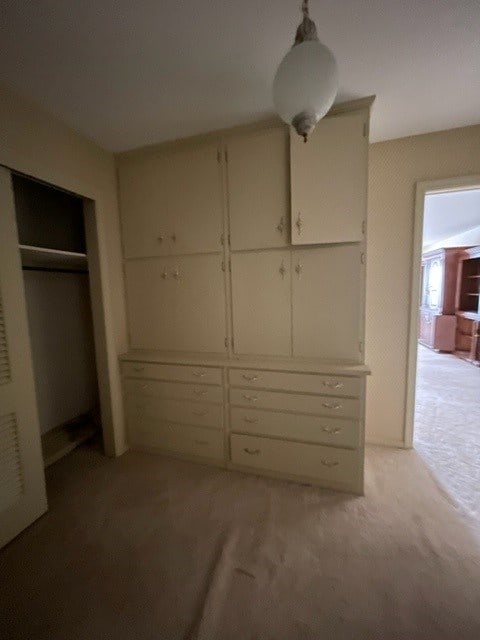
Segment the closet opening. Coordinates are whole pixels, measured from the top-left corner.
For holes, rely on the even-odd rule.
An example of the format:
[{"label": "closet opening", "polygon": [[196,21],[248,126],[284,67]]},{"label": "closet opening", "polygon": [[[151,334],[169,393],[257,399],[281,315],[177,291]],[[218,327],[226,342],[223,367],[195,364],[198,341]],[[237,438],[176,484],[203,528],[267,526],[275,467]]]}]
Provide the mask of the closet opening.
[{"label": "closet opening", "polygon": [[411,346],[410,392],[414,384],[411,406],[410,442],[431,470],[435,477],[459,508],[480,520],[480,487],[478,481],[480,469],[480,181],[470,180],[464,185],[455,180],[454,189],[447,184],[419,190],[418,215],[418,261],[414,266],[414,296],[412,300],[411,339],[415,338],[415,344]]},{"label": "closet opening", "polygon": [[102,432],[91,298],[91,275],[89,271],[89,253],[84,212],[88,204],[83,198],[55,187],[19,174],[13,174],[12,179],[30,337],[44,465],[49,466],[86,441],[101,441]]}]

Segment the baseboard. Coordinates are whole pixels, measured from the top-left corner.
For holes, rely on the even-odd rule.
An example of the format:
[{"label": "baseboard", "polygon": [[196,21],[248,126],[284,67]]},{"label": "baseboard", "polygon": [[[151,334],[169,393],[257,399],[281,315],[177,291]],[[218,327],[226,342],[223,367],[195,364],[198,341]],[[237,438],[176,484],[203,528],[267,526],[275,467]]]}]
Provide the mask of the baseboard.
[{"label": "baseboard", "polygon": [[366,445],[373,445],[406,449],[410,448],[405,443],[403,440],[390,439],[386,438],[375,437],[371,437],[366,439]]}]

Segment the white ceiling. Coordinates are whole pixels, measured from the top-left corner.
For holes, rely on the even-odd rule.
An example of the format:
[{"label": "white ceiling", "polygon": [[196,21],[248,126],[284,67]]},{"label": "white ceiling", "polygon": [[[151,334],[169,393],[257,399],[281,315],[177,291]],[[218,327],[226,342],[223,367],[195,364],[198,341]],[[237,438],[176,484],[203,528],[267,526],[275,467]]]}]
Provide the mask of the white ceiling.
[{"label": "white ceiling", "polygon": [[427,194],[425,198],[424,215],[423,247],[441,242],[453,236],[480,226],[480,189],[434,194]]},{"label": "white ceiling", "polygon": [[[300,19],[300,0],[53,0],[0,0],[0,79],[106,148],[117,151],[256,120],[273,112],[271,86],[276,67],[289,47]],[[480,0],[310,0],[312,18],[316,21],[321,40],[332,49],[339,63],[341,86],[337,102],[377,93],[371,131],[373,141],[472,124],[480,122]]]}]

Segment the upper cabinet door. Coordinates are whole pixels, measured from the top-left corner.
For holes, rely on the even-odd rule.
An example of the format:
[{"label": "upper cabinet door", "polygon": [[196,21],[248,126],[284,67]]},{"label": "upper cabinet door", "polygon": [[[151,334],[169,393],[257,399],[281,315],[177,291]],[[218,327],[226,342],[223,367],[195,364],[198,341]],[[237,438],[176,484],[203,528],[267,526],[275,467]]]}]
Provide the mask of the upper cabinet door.
[{"label": "upper cabinet door", "polygon": [[173,225],[170,237],[176,254],[215,252],[222,250],[223,217],[223,198],[222,175],[218,145],[210,143],[182,150],[169,154],[168,167],[169,186],[168,193],[168,206]]},{"label": "upper cabinet door", "polygon": [[128,258],[169,255],[171,247],[170,236],[173,232],[173,225],[169,213],[167,200],[169,184],[167,172],[168,164],[164,156],[156,154],[145,157],[132,156],[120,160],[118,174],[124,256]]},{"label": "upper cabinet door", "polygon": [[172,306],[169,312],[173,318],[174,330],[169,350],[221,353],[225,353],[226,325],[225,300],[225,274],[223,270],[223,256],[211,254],[207,255],[184,256],[170,259],[171,269],[170,275],[173,279],[173,299]]},{"label": "upper cabinet door", "polygon": [[277,251],[275,250],[232,254],[232,284],[234,352],[240,355],[270,355],[291,356],[291,265],[290,250]]},{"label": "upper cabinet door", "polygon": [[361,247],[358,243],[349,245],[313,248],[303,250],[293,251],[292,262],[293,356],[361,362],[361,356],[359,345],[361,338],[362,280]]},{"label": "upper cabinet door", "polygon": [[222,269],[222,255],[206,255],[184,256],[130,261],[126,262],[126,291],[130,348],[135,349],[151,349],[173,351],[224,352],[226,332],[224,273]]},{"label": "upper cabinet door", "polygon": [[189,148],[152,152],[145,156],[133,156],[120,159],[119,168],[120,203],[125,258],[145,257],[221,251],[221,237],[223,230],[223,195],[221,169],[217,144],[210,143]]},{"label": "upper cabinet door", "polygon": [[359,111],[329,116],[320,121],[306,144],[293,132],[290,141],[291,165],[292,243],[296,245],[351,242],[363,240],[362,225],[366,215],[368,166],[368,132],[369,110],[363,109]]},{"label": "upper cabinet door", "polygon": [[287,129],[282,127],[233,137],[228,140],[228,182],[231,246],[233,250],[281,247],[288,245],[290,225],[288,135]]}]

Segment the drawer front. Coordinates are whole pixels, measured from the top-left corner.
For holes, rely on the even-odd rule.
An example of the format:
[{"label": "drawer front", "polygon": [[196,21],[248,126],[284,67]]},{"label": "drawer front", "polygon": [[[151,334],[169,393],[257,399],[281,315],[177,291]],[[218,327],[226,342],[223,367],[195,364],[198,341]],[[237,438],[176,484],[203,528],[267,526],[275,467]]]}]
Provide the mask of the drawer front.
[{"label": "drawer front", "polygon": [[352,485],[358,483],[361,453],[345,449],[340,449],[313,444],[308,444],[275,440],[247,435],[231,434],[231,458],[233,463],[243,466],[272,471]]},{"label": "drawer front", "polygon": [[224,459],[224,435],[222,431],[193,426],[164,423],[157,421],[143,419],[138,421],[129,421],[128,435],[131,446],[150,447],[168,452],[169,451],[180,454],[220,460]]},{"label": "drawer front", "polygon": [[351,377],[296,373],[238,369],[229,369],[229,380],[231,385],[253,388],[262,388],[301,392],[326,395],[345,396],[357,397],[361,394],[360,379]]},{"label": "drawer front", "polygon": [[233,405],[257,408],[275,409],[327,416],[356,418],[360,418],[360,403],[356,399],[307,395],[289,394],[285,393],[256,390],[236,389],[230,388],[230,403]]},{"label": "drawer front", "polygon": [[282,413],[244,408],[231,408],[231,431],[244,433],[287,438],[323,444],[354,448],[358,447],[360,443],[360,423],[352,420]]},{"label": "drawer front", "polygon": [[198,385],[150,380],[135,379],[127,378],[124,382],[125,391],[130,394],[163,398],[182,399],[222,404],[223,402],[223,388],[210,385]]},{"label": "drawer front", "polygon": [[160,380],[186,382],[190,382],[198,384],[209,384],[222,385],[222,371],[220,368],[187,366],[137,362],[124,362],[122,366],[122,371],[123,375],[128,377],[147,378]]},{"label": "drawer front", "polygon": [[129,417],[139,421],[143,419],[150,420],[156,420],[219,428],[223,428],[223,408],[221,405],[209,404],[187,401],[128,395],[127,398],[127,409]]}]

